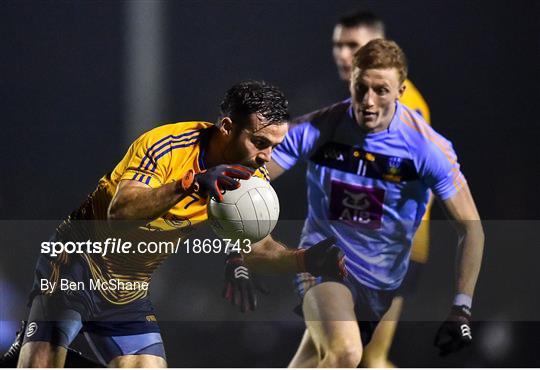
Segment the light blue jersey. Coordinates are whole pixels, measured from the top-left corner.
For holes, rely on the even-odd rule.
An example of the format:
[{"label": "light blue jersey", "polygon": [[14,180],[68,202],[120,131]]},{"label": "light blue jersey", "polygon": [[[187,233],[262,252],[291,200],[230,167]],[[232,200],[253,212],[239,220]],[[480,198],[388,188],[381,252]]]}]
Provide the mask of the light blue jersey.
[{"label": "light blue jersey", "polygon": [[428,202],[431,190],[443,200],[452,197],[467,182],[461,172],[451,143],[435,131],[415,112],[400,103],[396,103],[396,111],[388,129],[377,133],[366,134],[359,127],[353,117],[350,99],[302,117],[290,129],[284,141],[273,152],[273,160],[284,169],[289,169],[299,160],[307,160],[308,214],[301,236],[301,246],[308,248],[325,238],[333,235],[344,252],[348,271],[363,284],[373,289],[392,290],[399,287],[407,271],[413,236],[420,223]]}]

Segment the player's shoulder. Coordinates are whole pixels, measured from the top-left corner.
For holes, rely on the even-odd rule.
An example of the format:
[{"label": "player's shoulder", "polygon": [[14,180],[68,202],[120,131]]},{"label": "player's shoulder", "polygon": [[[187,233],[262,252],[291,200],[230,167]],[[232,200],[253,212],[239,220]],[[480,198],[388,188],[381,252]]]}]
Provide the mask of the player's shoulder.
[{"label": "player's shoulder", "polygon": [[203,121],[188,121],[184,122],[171,123],[158,126],[142,134],[136,141],[143,141],[149,144],[166,141],[175,140],[173,141],[182,140],[194,140],[198,139],[202,132],[206,129],[215,126],[211,123]]},{"label": "player's shoulder", "polygon": [[190,134],[199,133],[203,130],[211,127],[214,125],[212,123],[201,121],[189,121],[185,122],[181,122],[165,124],[154,128],[146,133],[147,137],[152,138],[159,138],[169,136],[172,138],[180,137],[182,135],[189,136]]},{"label": "player's shoulder", "polygon": [[342,119],[347,112],[351,104],[350,98],[327,106],[322,108],[303,115],[298,117],[291,120],[291,127],[298,125],[304,124],[308,124],[317,128],[321,128],[323,126],[331,124]]},{"label": "player's shoulder", "polygon": [[409,148],[409,151],[414,154],[424,154],[429,155],[433,150],[447,152],[451,147],[451,142],[446,138],[431,127],[421,115],[411,108],[399,102],[399,107],[398,111],[400,124],[400,132],[404,141]]}]

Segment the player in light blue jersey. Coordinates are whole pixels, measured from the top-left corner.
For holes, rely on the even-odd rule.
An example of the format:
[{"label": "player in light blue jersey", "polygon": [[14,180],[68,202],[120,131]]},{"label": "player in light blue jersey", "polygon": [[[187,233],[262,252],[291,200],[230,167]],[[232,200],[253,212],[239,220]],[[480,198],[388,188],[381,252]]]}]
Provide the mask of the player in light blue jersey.
[{"label": "player in light blue jersey", "polygon": [[344,281],[301,274],[297,277],[297,288],[303,299],[303,312],[307,328],[299,348],[290,367],[355,367],[360,363],[363,347],[369,340],[376,325],[388,308],[407,271],[412,240],[428,204],[430,189],[442,201],[450,216],[458,222],[461,235],[455,300],[449,316],[437,334],[436,343],[443,353],[455,351],[472,341],[469,324],[472,298],[481,262],[484,238],[479,216],[451,143],[432,129],[420,115],[398,102],[405,89],[407,66],[405,55],[395,42],[379,39],[370,42],[355,54],[350,86],[351,99],[341,102],[304,116],[297,125],[291,128],[283,142],[275,150],[268,167],[272,180],[301,160],[307,161],[308,211],[301,238],[301,248],[308,248],[326,238],[334,236],[339,247],[345,252],[345,262],[349,275]]}]

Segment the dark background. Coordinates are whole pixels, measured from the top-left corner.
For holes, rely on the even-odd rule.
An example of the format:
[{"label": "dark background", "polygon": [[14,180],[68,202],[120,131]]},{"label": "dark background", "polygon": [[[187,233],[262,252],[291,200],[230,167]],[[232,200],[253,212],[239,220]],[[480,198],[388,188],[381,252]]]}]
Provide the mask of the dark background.
[{"label": "dark background", "polygon": [[[162,85],[158,109],[141,123],[126,118],[127,99],[134,84],[126,71],[131,62],[127,36],[130,1],[4,1],[0,3],[0,69],[3,176],[0,185],[0,214],[4,230],[12,226],[8,220],[59,220],[76,207],[95,186],[97,179],[120,160],[130,141],[145,130],[162,123],[192,120],[215,121],[220,99],[229,86],[241,79],[264,79],[281,87],[288,96],[292,115],[303,114],[348,96],[345,85],[339,81],[331,53],[331,34],[335,20],[343,13],[361,7],[373,10],[386,20],[388,37],[397,40],[410,58],[410,77],[430,104],[433,126],[453,142],[481,214],[488,226],[485,263],[474,308],[485,320],[477,325],[477,341],[472,349],[448,359],[439,359],[430,344],[437,323],[408,322],[400,326],[391,357],[401,366],[538,366],[538,325],[533,315],[518,312],[538,312],[538,287],[534,264],[540,244],[522,236],[538,227],[538,218],[540,169],[537,152],[539,129],[537,115],[540,37],[538,1],[163,1],[162,8],[163,53],[158,61]],[[156,305],[170,321],[162,320],[163,333],[171,366],[286,366],[299,340],[303,324],[295,320],[263,322],[237,322],[223,321],[199,322],[196,316],[180,319],[190,305],[205,299],[217,310],[229,310],[219,300],[220,258],[193,259],[176,256],[157,273],[153,294]],[[31,270],[35,259],[40,232],[27,232],[25,243],[1,243],[0,265],[0,348],[7,346],[15,320],[24,316],[24,295],[31,283]],[[301,168],[285,175],[274,185],[280,197],[283,220],[301,220],[305,214],[304,182]],[[436,235],[428,272],[451,275],[452,241]],[[286,279],[281,298],[263,298],[263,303],[284,308],[296,303]],[[438,295],[443,311],[450,296],[451,280]],[[210,273],[199,281],[188,271],[202,271],[206,265]],[[284,240],[294,245],[298,234],[280,231]],[[419,298],[415,307],[419,310],[430,302]],[[504,316],[508,307],[518,308],[516,315]],[[435,208],[434,218],[443,218],[439,209]],[[281,285],[279,278],[269,284]]]}]

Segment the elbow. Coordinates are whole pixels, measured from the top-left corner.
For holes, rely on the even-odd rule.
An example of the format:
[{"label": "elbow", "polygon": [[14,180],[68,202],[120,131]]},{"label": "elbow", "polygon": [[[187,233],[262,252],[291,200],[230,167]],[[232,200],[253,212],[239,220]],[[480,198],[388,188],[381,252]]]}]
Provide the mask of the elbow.
[{"label": "elbow", "polygon": [[109,221],[113,221],[126,220],[127,216],[124,211],[123,213],[123,208],[118,206],[114,201],[113,203],[111,203],[107,211],[107,220]]},{"label": "elbow", "polygon": [[480,222],[479,223],[479,233],[482,243],[482,245],[485,241],[485,235],[484,230]]},{"label": "elbow", "polygon": [[134,220],[126,211],[124,207],[113,207],[108,208],[107,215],[107,223],[111,229],[119,230],[123,230],[132,229],[141,226],[147,222],[142,222]]},{"label": "elbow", "polygon": [[108,211],[107,216],[107,220],[110,221],[114,221],[121,220],[122,218],[122,217],[118,211]]},{"label": "elbow", "polygon": [[485,235],[484,230],[482,224],[480,220],[472,222],[472,224],[473,232],[477,239],[477,240],[482,242],[483,245],[485,239]]},{"label": "elbow", "polygon": [[460,240],[472,238],[477,242],[475,243],[483,246],[485,239],[485,235],[484,230],[482,224],[480,220],[472,220],[464,223],[460,225],[459,232]]}]

